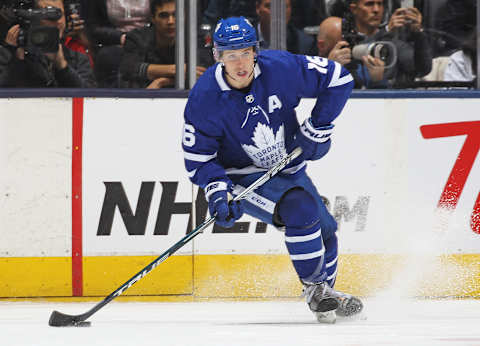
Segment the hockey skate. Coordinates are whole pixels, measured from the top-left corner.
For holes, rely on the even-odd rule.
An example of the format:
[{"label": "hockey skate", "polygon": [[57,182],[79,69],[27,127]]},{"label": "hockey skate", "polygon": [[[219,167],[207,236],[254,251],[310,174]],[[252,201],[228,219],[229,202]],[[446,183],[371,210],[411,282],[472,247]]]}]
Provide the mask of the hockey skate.
[{"label": "hockey skate", "polygon": [[337,300],[331,293],[332,289],[328,285],[327,283],[321,282],[319,283],[304,283],[304,289],[303,293],[306,299],[306,301],[310,309],[314,314],[320,323],[336,323],[336,309],[340,306]]},{"label": "hockey skate", "polygon": [[336,323],[336,316],[348,317],[353,316],[361,312],[363,308],[362,302],[357,298],[353,296],[333,290],[326,282],[322,282],[318,283],[304,283],[304,294],[310,309],[316,316],[318,321],[322,323]]}]

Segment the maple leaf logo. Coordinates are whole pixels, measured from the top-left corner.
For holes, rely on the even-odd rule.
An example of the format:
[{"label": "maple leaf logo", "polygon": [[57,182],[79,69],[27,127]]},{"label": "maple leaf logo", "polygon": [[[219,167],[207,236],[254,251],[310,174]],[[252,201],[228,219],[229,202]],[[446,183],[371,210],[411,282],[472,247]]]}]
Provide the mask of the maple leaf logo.
[{"label": "maple leaf logo", "polygon": [[242,144],[242,147],[247,154],[252,160],[256,166],[269,169],[284,157],[286,156],[284,137],[284,125],[282,124],[275,135],[272,128],[267,125],[260,123],[258,123],[254,131],[252,139],[254,145]]}]

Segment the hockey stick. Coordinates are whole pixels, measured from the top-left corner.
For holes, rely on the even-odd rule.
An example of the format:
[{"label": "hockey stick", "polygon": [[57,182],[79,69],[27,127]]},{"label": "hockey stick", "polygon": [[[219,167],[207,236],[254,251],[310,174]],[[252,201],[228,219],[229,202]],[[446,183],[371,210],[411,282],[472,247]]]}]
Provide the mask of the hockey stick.
[{"label": "hockey stick", "polygon": [[[52,312],[49,320],[49,325],[58,327],[65,326],[89,326],[91,322],[85,321],[92,315],[125,291],[138,281],[144,277],[165,260],[208,227],[214,222],[216,216],[211,216],[200,225],[181,239],[131,278],[85,313],[78,315],[70,315],[55,311]],[[238,201],[246,198],[247,194],[262,185],[286,166],[293,160],[301,154],[301,148],[296,148],[288,155],[281,160],[277,165],[273,167],[244,190],[233,199],[233,201]]]}]

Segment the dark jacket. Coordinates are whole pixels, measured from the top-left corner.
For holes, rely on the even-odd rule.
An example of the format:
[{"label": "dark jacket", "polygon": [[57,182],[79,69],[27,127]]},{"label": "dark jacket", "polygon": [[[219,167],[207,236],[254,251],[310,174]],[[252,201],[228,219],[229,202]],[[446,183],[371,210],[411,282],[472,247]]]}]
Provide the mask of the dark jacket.
[{"label": "dark jacket", "polygon": [[96,86],[92,70],[87,56],[81,53],[73,51],[63,46],[63,50],[65,58],[68,64],[66,68],[61,70],[56,69],[53,64],[48,58],[41,54],[27,54],[24,61],[16,58],[14,47],[8,47],[0,46],[0,87],[22,87],[26,88],[47,87],[80,88],[91,88]]},{"label": "dark jacket", "polygon": [[[140,88],[146,88],[151,81],[147,77],[147,69],[150,64],[168,65],[175,64],[175,45],[159,48],[156,42],[155,26],[151,26],[133,30],[127,33],[124,49],[124,55],[120,66],[121,82],[121,87]],[[199,58],[198,65],[206,67],[214,63],[211,55],[210,50],[200,49],[198,53]]]},{"label": "dark jacket", "polygon": [[135,29],[127,33],[124,49],[124,55],[120,66],[120,70],[122,82],[122,86],[133,88],[145,88],[151,82],[147,77],[147,69],[150,64],[175,64],[175,45],[169,47],[161,48],[157,48],[156,41],[155,28],[151,26],[139,29]]}]

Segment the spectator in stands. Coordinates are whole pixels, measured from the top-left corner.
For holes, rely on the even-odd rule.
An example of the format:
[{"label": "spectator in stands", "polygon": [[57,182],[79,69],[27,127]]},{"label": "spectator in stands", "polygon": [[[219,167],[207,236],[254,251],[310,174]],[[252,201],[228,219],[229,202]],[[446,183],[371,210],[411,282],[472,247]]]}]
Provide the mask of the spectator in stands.
[{"label": "spectator in stands", "polygon": [[416,7],[409,8],[400,8],[396,9],[390,18],[388,25],[388,32],[384,37],[385,41],[390,39],[397,45],[398,55],[397,67],[395,72],[394,87],[406,87],[411,86],[415,78],[427,75],[432,70],[432,51],[428,37],[423,31],[422,22],[422,14]]},{"label": "spectator in stands", "polygon": [[[301,30],[295,27],[291,21],[291,0],[286,0],[286,10],[287,32],[287,51],[297,54],[317,55],[317,51],[314,38],[306,34]],[[256,0],[256,10],[259,20],[257,27],[258,36],[260,43],[260,49],[270,49],[270,26],[271,12],[270,10],[271,0]]]},{"label": "spectator in stands", "polygon": [[[175,0],[151,0],[152,25],[141,29],[135,29],[127,33],[123,60],[121,64],[122,86],[141,88],[155,88],[174,87],[176,70],[175,59],[175,36],[176,32],[175,11]],[[197,76],[199,76],[205,71],[205,67],[197,66]]]},{"label": "spectator in stands", "polygon": [[[92,71],[89,62],[88,57],[83,54],[71,50],[59,43],[58,51],[51,53],[46,53],[34,47],[26,49],[18,46],[18,38],[20,31],[19,24],[13,26],[9,29],[5,39],[5,48],[0,55],[0,86],[5,87],[75,87],[79,88],[94,87],[95,83]],[[64,35],[66,23],[65,19],[63,1],[61,0],[35,0],[35,6],[39,8],[44,8],[48,6],[59,8],[62,12],[61,18],[55,21],[47,20],[42,20],[40,24],[43,26],[55,27],[58,29],[60,42]]]},{"label": "spectator in stands", "polygon": [[475,80],[477,72],[477,43],[476,30],[472,30],[464,41],[462,49],[454,53],[449,57],[449,61],[444,73],[444,81],[460,81],[469,82]]},{"label": "spectator in stands", "polygon": [[125,43],[127,31],[128,32],[136,28],[141,28],[148,24],[150,11],[149,0],[97,0],[93,1],[89,1],[88,6],[89,15],[87,19],[87,24],[90,38],[95,48],[95,74],[99,87],[118,87],[119,81],[119,68],[123,53],[123,47]]}]

